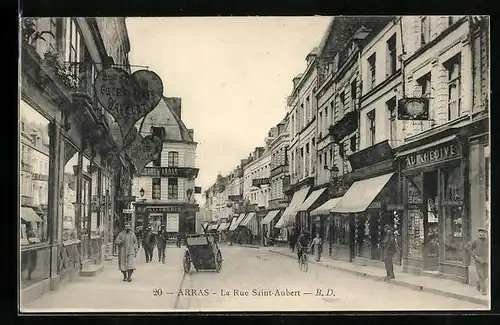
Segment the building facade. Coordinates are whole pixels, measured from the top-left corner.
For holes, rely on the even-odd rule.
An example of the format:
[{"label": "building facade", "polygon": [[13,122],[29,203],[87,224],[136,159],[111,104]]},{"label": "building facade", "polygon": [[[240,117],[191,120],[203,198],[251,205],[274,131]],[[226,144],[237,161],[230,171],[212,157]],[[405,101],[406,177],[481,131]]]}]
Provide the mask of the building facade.
[{"label": "building facade", "polygon": [[[130,50],[124,19],[118,17],[117,24],[103,31],[99,25],[99,18],[47,18],[22,18],[21,59],[20,140],[21,184],[20,188],[21,200],[20,218],[21,270],[20,275],[22,302],[26,302],[49,290],[57,288],[61,283],[80,275],[93,275],[99,269],[103,258],[112,254],[112,245],[115,220],[115,209],[118,198],[130,189],[131,165],[127,157],[120,153],[117,141],[110,132],[110,115],[95,101],[93,84],[98,72],[115,64],[129,66],[127,54]],[[119,34],[123,36],[105,48],[110,37]],[[120,46],[123,50],[118,53],[114,51],[115,46]]]},{"label": "building facade", "polygon": [[196,233],[196,213],[199,207],[194,197],[195,181],[199,171],[195,162],[197,144],[194,140],[194,130],[186,128],[182,120],[181,98],[165,98],[141,121],[137,123],[140,133],[144,137],[150,134],[157,135],[163,139],[163,144],[161,154],[157,160],[151,162],[133,179],[132,194],[137,198],[134,203],[135,217],[139,224],[152,227],[153,231],[157,231],[160,225],[164,223],[168,234],[187,233]]}]

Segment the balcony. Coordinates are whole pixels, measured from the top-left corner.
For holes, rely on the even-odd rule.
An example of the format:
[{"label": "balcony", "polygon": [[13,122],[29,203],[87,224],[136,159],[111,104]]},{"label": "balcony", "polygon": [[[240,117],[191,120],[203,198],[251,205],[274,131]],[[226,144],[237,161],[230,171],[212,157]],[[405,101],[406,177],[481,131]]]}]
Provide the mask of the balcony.
[{"label": "balcony", "polygon": [[27,172],[31,173],[33,168],[32,165],[23,161],[21,161],[21,170]]},{"label": "balcony", "polygon": [[28,207],[33,207],[33,197],[29,196],[23,196],[25,195],[21,196],[21,206]]},{"label": "balcony", "polygon": [[280,165],[271,170],[270,175],[271,178],[279,175],[288,173],[289,171],[289,166],[287,165]]}]

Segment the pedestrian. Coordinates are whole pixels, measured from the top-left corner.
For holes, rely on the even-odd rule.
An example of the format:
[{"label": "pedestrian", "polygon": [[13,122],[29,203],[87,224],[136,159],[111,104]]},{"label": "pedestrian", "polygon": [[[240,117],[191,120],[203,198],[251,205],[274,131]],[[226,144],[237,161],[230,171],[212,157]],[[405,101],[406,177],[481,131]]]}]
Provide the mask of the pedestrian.
[{"label": "pedestrian", "polygon": [[478,276],[478,280],[476,284],[477,291],[481,291],[482,295],[486,295],[487,291],[486,282],[488,278],[488,269],[489,247],[487,237],[487,229],[483,228],[478,228],[478,238],[471,243],[470,248],[472,252],[472,257],[474,258],[477,272]]},{"label": "pedestrian", "polygon": [[138,248],[138,244],[136,236],[132,230],[130,223],[127,223],[124,230],[119,233],[115,241],[118,248],[118,260],[119,268],[123,275],[123,281],[131,282],[132,281],[131,277],[135,267],[134,263]]},{"label": "pedestrian", "polygon": [[158,257],[158,261],[163,263],[164,265],[166,256],[165,253],[168,236],[164,224],[162,224],[159,232],[157,236],[157,243]]},{"label": "pedestrian", "polygon": [[154,235],[151,230],[150,226],[149,225],[143,235],[143,241],[142,245],[144,249],[145,253],[146,263],[147,263],[151,262],[153,254],[154,244]]},{"label": "pedestrian", "polygon": [[394,233],[389,224],[384,225],[385,236],[382,242],[383,254],[386,271],[386,276],[385,280],[388,281],[395,278],[394,270],[393,265],[393,257],[396,252],[396,242],[395,238]]},{"label": "pedestrian", "polygon": [[315,238],[313,239],[312,243],[314,251],[315,256],[315,260],[318,262],[320,261],[321,255],[322,244],[322,240],[320,237],[319,233],[317,233]]},{"label": "pedestrian", "polygon": [[176,245],[179,249],[181,246],[181,234],[179,233],[177,233],[176,241]]},{"label": "pedestrian", "polygon": [[295,251],[295,247],[297,242],[298,235],[297,237],[296,231],[292,230],[291,231],[289,237],[289,242],[292,253],[293,252]]}]

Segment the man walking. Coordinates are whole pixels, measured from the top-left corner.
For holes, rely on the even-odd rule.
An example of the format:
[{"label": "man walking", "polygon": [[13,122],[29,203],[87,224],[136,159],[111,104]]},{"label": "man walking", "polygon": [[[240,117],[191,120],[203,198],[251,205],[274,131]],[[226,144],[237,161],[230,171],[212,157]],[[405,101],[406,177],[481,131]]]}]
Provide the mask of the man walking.
[{"label": "man walking", "polygon": [[153,253],[154,245],[154,235],[151,231],[151,227],[148,226],[143,236],[143,246],[145,253],[146,259],[146,263],[147,263],[151,262]]},{"label": "man walking", "polygon": [[478,239],[474,240],[471,245],[472,255],[475,261],[478,277],[478,281],[476,285],[478,291],[481,291],[482,295],[486,295],[487,293],[486,281],[488,277],[488,267],[489,249],[487,237],[487,230],[484,228],[478,228]]},{"label": "man walking", "polygon": [[132,282],[131,275],[135,269],[135,265],[134,263],[137,252],[138,246],[136,235],[134,233],[131,229],[130,223],[125,224],[125,230],[119,233],[115,241],[118,249],[118,258],[119,268],[123,275],[123,281]]},{"label": "man walking", "polygon": [[393,266],[393,257],[396,252],[396,242],[395,238],[394,233],[389,224],[384,225],[385,235],[382,243],[383,253],[386,271],[386,276],[385,280],[388,281],[395,278]]},{"label": "man walking", "polygon": [[159,232],[157,236],[157,240],[158,260],[160,262],[165,263],[165,253],[168,236],[164,224],[162,224]]}]

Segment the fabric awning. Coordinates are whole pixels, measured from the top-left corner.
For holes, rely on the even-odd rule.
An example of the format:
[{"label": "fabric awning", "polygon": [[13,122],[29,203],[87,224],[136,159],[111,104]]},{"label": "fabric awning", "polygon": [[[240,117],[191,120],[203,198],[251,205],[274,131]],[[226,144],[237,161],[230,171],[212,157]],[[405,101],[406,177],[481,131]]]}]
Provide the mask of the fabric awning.
[{"label": "fabric awning", "polygon": [[307,211],[316,201],[319,197],[326,189],[327,188],[322,188],[311,193],[302,204],[298,207],[297,212],[302,211]]},{"label": "fabric awning", "polygon": [[218,228],[218,224],[213,224],[207,229],[210,230],[214,230]]},{"label": "fabric awning", "polygon": [[304,201],[310,188],[311,187],[306,187],[296,192],[295,192],[289,205],[285,210],[282,215],[279,221],[276,223],[275,228],[282,228],[288,224],[293,223],[297,212],[296,208],[297,209]]},{"label": "fabric awning", "polygon": [[41,222],[43,221],[39,216],[32,208],[26,207],[21,207],[21,217],[24,221],[29,222]]},{"label": "fabric awning", "polygon": [[[230,226],[229,230],[231,231],[235,230],[240,223],[241,223],[245,216],[245,213],[241,213],[239,217],[237,219],[235,217],[233,220],[233,221]],[[237,220],[235,222],[235,219]]]},{"label": "fabric awning", "polygon": [[334,208],[331,209],[331,212],[343,213],[364,212],[390,179],[394,173],[387,174],[372,178],[355,182],[351,186]]},{"label": "fabric awning", "polygon": [[226,229],[229,225],[227,222],[223,222],[225,223],[220,224],[218,228],[217,229],[218,231],[222,231]]},{"label": "fabric awning", "polygon": [[268,212],[266,216],[261,222],[262,225],[264,225],[268,224],[279,214],[280,210],[272,210]]},{"label": "fabric awning", "polygon": [[312,216],[323,215],[327,215],[329,214],[331,209],[333,209],[342,198],[343,197],[339,197],[337,198],[333,198],[329,200],[315,210],[311,211],[310,215]]},{"label": "fabric awning", "polygon": [[240,224],[240,226],[247,226],[252,219],[255,218],[255,212],[250,212],[252,213],[249,213],[246,217]]}]

